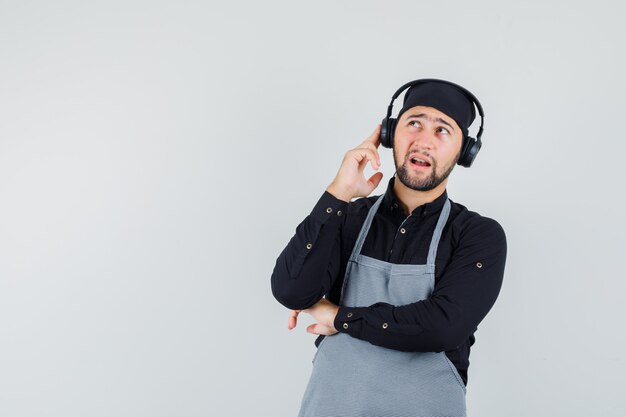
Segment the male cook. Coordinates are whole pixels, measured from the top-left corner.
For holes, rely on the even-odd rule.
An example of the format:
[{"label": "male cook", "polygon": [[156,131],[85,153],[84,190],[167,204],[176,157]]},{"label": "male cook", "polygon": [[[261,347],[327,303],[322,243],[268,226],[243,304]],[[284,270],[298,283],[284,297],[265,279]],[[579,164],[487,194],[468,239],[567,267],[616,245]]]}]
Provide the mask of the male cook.
[{"label": "male cook", "polygon": [[[476,140],[467,133],[476,116],[475,106],[483,117],[482,107],[474,95],[461,86],[445,80],[425,79],[408,83],[394,94],[387,116],[367,139],[346,153],[336,176],[278,258],[271,279],[273,296],[290,310],[288,329],[294,329],[299,312],[309,313],[315,321],[306,331],[318,335],[311,376],[301,404],[300,417],[317,416],[466,416],[465,398],[470,351],[478,325],[493,306],[501,288],[507,250],[505,233],[497,221],[472,211],[449,198],[446,189],[449,175],[456,164],[470,166],[480,147],[481,128]],[[392,150],[396,170],[383,195],[369,196],[384,176],[379,171],[366,179],[363,172],[368,162],[375,171],[381,169],[378,148],[381,143]],[[390,118],[393,101],[407,87],[402,108],[395,119]]]}]

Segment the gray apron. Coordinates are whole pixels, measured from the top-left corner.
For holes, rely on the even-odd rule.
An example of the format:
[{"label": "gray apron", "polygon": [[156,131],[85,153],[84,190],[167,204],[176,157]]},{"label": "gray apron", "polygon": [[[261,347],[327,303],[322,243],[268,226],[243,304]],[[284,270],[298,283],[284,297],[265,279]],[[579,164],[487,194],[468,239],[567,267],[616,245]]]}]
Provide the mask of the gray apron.
[{"label": "gray apron", "polygon": [[[443,352],[404,352],[377,346],[344,333],[337,333],[322,340],[313,359],[313,370],[301,404],[299,417],[466,417],[465,397],[466,388],[455,367]],[[369,306],[377,302],[384,302],[394,305],[404,305],[428,298],[433,293],[435,278],[435,258],[440,237],[449,215],[450,201],[446,200],[432,237],[426,265],[394,264],[361,255],[361,248],[382,199],[380,195],[369,211],[349,260],[343,285],[340,304],[348,307]],[[388,327],[385,323],[381,323],[381,332]]]}]

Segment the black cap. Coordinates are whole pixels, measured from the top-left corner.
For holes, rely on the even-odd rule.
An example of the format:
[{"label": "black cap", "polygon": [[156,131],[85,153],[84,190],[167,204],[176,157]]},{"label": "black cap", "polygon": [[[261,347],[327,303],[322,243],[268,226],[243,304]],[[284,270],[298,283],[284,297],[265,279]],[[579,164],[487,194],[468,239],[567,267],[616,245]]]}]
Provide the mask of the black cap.
[{"label": "black cap", "polygon": [[405,111],[416,106],[426,106],[435,108],[449,116],[458,124],[462,131],[463,137],[467,137],[468,133],[468,129],[476,117],[476,111],[472,100],[468,97],[458,88],[452,85],[442,82],[432,81],[428,81],[412,87],[405,93],[403,106],[397,117],[398,121]]}]

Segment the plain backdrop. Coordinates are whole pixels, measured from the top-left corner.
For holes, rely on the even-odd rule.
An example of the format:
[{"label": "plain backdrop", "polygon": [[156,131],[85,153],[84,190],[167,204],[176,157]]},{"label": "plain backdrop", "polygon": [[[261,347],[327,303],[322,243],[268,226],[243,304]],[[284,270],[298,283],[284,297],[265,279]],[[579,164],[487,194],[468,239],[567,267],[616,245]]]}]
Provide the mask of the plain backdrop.
[{"label": "plain backdrop", "polygon": [[[499,222],[506,231],[509,249],[503,287],[496,304],[478,329],[472,353],[467,396],[469,416],[624,416],[624,363],[624,238],[625,72],[623,6],[619,1],[430,2],[410,1],[222,2],[200,1],[20,1],[0,1],[0,417],[60,416],[295,416],[310,373],[314,336],[305,333],[307,322],[290,332],[286,329],[288,310],[273,300],[269,281],[277,257],[335,175],[345,152],[360,143],[383,117],[394,90],[409,80],[432,77],[453,80],[474,92],[486,110],[484,146],[471,169],[456,167],[448,187],[449,198]],[[390,150],[381,150],[383,182],[373,193],[381,195],[394,169]]]}]

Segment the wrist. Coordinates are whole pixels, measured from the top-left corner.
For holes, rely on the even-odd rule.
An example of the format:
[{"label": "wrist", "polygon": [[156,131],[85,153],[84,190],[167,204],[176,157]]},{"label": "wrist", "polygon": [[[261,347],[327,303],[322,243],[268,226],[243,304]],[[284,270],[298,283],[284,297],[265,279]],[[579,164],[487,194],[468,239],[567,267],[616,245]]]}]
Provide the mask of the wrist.
[{"label": "wrist", "polygon": [[336,198],[343,201],[348,203],[352,200],[352,196],[350,192],[348,192],[345,188],[338,185],[333,182],[327,187],[326,191],[328,192]]},{"label": "wrist", "polygon": [[327,326],[334,330],[334,331],[338,331],[334,324],[340,307],[336,306],[332,309],[330,316],[329,315],[329,320],[327,324]]}]

